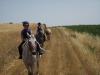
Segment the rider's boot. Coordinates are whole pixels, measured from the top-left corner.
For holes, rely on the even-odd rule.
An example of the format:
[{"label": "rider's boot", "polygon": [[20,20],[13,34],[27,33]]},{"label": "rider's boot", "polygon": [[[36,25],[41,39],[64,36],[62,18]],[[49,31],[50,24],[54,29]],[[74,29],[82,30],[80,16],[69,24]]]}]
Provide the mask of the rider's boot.
[{"label": "rider's boot", "polygon": [[44,54],[45,50],[41,47],[39,43],[37,41],[37,51],[39,52],[39,56],[40,55]]},{"label": "rider's boot", "polygon": [[45,50],[44,49],[40,47],[39,51],[39,55],[40,55],[44,54]]},{"label": "rider's boot", "polygon": [[45,50],[43,48],[39,46],[39,55],[43,55]]},{"label": "rider's boot", "polygon": [[22,59],[22,55],[21,56],[20,54],[19,59]]}]

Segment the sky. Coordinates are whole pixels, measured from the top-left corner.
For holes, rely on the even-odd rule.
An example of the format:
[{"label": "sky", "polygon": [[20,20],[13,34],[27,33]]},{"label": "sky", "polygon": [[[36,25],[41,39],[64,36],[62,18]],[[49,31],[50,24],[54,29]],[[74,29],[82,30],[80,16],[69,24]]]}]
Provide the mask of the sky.
[{"label": "sky", "polygon": [[0,23],[5,23],[12,22],[19,23],[23,21],[35,22],[36,23],[38,22],[45,23],[51,26],[60,25],[69,25],[86,24],[100,24],[100,0],[0,0]]}]

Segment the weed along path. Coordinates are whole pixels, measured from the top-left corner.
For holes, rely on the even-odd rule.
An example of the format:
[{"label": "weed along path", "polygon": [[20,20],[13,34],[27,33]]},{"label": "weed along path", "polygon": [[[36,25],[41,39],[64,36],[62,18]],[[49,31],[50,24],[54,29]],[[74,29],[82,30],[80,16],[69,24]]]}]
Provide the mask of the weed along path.
[{"label": "weed along path", "polygon": [[[73,31],[73,33],[68,30],[64,29],[66,28],[59,27],[55,27],[57,28],[52,28],[52,33],[51,40],[46,42],[45,45],[46,52],[41,58],[39,64],[40,62],[40,66],[39,69],[40,75],[100,75],[100,66],[97,62],[97,60],[93,54],[92,55],[91,51],[86,48],[80,41],[80,40],[77,39],[78,35],[76,35]],[[27,75],[27,72],[25,67],[21,60],[16,59],[16,60],[6,67],[6,74],[2,73],[2,75]],[[74,38],[72,35],[72,34],[76,36]],[[8,66],[8,70],[7,68]]]}]

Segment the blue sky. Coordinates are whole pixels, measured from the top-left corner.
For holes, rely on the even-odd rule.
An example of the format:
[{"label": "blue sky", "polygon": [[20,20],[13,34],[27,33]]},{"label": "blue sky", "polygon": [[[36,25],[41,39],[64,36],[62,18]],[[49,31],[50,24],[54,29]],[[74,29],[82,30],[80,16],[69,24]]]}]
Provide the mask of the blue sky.
[{"label": "blue sky", "polygon": [[30,22],[36,22],[34,23],[40,22],[45,23],[51,25],[64,25],[81,24],[100,24],[100,0],[0,0],[0,21],[1,23],[6,22],[19,22],[17,23],[21,22],[25,20],[26,22],[26,20]]}]

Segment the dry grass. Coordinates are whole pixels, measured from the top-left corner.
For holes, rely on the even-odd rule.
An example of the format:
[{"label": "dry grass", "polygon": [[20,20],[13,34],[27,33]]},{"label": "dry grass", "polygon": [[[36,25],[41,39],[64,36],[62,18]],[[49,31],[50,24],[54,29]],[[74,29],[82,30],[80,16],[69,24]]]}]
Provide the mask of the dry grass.
[{"label": "dry grass", "polygon": [[[8,65],[14,61],[14,59],[17,59],[18,57],[18,52],[17,48],[21,40],[20,39],[20,32],[22,28],[23,28],[21,24],[11,24],[13,25],[7,24],[8,25],[3,24],[1,25],[0,26],[0,36],[1,34],[0,39],[0,72],[4,72],[5,71],[5,67],[10,66]],[[34,29],[34,26],[31,25],[30,27],[33,29]]]},{"label": "dry grass", "polygon": [[[52,36],[51,40],[45,43],[46,55],[45,53],[40,61],[40,74],[43,75],[99,75],[100,69],[100,37],[96,36],[96,37],[84,33],[82,34],[75,32],[72,31],[68,29],[57,27],[59,28],[52,28]],[[27,75],[25,66],[24,65],[21,61],[17,59],[18,57],[18,53],[17,46],[19,45],[20,41],[20,32],[22,28],[22,26],[20,25],[15,25],[11,24],[13,25],[0,25],[0,60],[0,75]],[[33,33],[36,27],[33,25],[29,26],[32,28],[33,31]]]},{"label": "dry grass", "polygon": [[99,65],[100,63],[100,37],[98,36],[94,36],[87,34],[89,33],[85,34],[87,33],[80,34],[82,33],[77,33],[76,36],[77,36],[77,40],[86,48],[93,53],[98,61]]}]

